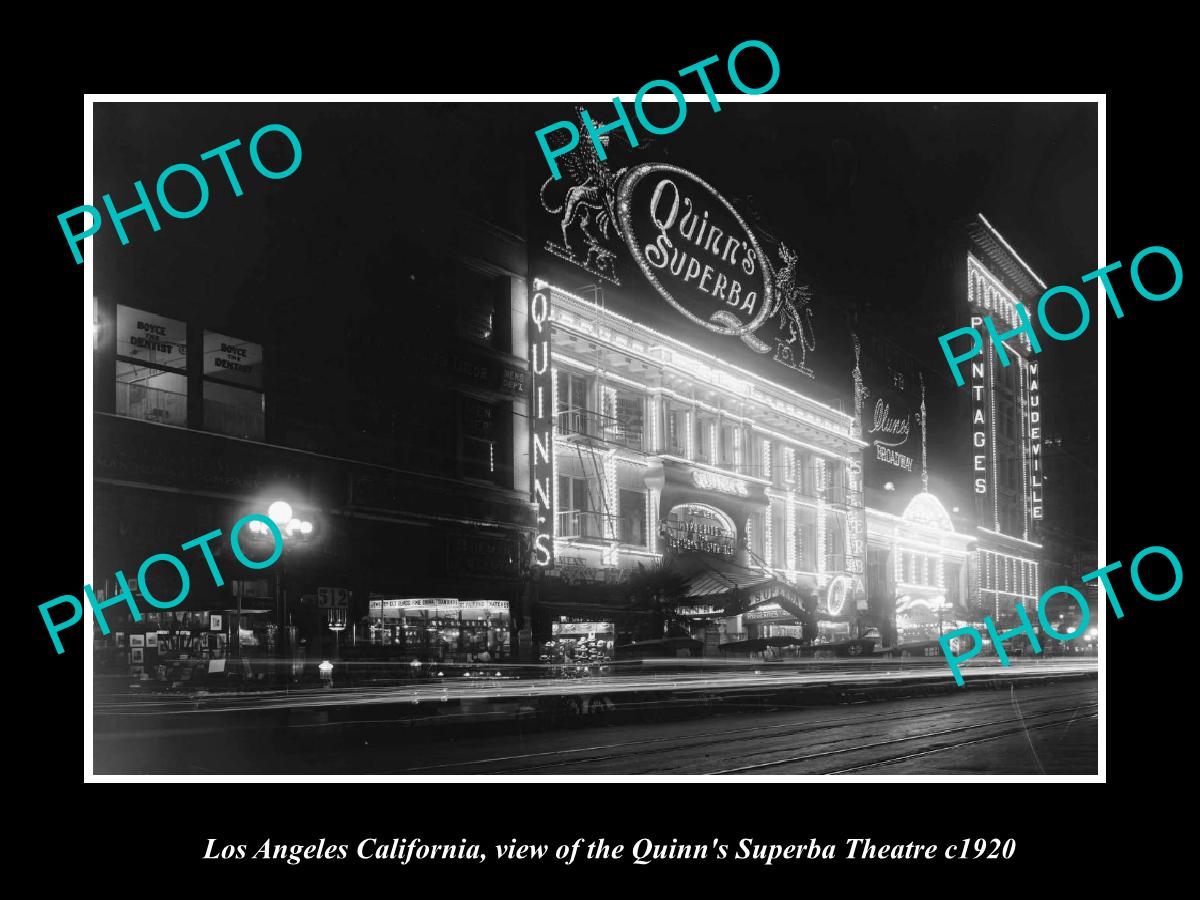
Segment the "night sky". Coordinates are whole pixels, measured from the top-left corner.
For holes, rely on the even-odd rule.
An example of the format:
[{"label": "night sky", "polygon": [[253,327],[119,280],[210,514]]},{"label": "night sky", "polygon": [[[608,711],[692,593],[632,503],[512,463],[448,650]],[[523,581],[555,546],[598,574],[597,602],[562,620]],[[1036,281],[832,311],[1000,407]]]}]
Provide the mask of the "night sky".
[{"label": "night sky", "polygon": [[[126,221],[132,243],[121,248],[110,226],[88,242],[97,249],[96,291],[117,290],[123,303],[164,311],[203,305],[209,323],[257,321],[267,335],[299,305],[323,304],[335,318],[397,294],[397,230],[414,231],[432,246],[450,238],[448,210],[463,206],[515,233],[524,233],[531,198],[548,173],[532,131],[574,114],[569,104],[229,104],[97,104],[95,114],[96,193],[112,192],[118,209],[136,203],[131,182],[140,178],[150,192],[160,170],[175,162],[192,162],[208,175],[211,192],[208,208],[188,221],[161,216],[162,230],[153,234],[142,215]],[[717,114],[705,103],[690,104],[684,125],[629,154],[632,160],[674,162],[703,175],[760,228],[791,245],[817,295],[860,308],[899,344],[949,379],[936,336],[959,326],[943,295],[933,296],[931,262],[949,236],[981,211],[1047,285],[1074,284],[1105,261],[1097,260],[1097,120],[1094,104],[1010,103],[802,104],[754,101],[725,103]],[[1042,353],[1047,442],[1062,438],[1062,451],[1075,461],[1075,530],[1094,534],[1096,317],[1085,335],[1070,343],[1044,341]],[[284,122],[300,136],[305,157],[295,175],[269,181],[253,170],[245,150],[253,131],[270,122]],[[231,154],[245,193],[234,198],[216,160],[201,163],[198,154],[235,138],[244,144]],[[274,134],[262,144],[266,164],[282,169],[291,158],[285,140]],[[187,209],[197,196],[187,176],[172,176],[169,193],[176,206]],[[611,104],[591,103],[595,117],[607,120]]]}]

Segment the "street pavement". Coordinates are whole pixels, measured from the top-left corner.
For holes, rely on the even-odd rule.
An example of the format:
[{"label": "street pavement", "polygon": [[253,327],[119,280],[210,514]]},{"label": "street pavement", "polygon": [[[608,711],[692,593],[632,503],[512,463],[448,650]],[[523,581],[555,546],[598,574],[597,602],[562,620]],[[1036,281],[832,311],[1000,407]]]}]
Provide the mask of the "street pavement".
[{"label": "street pavement", "polygon": [[[818,687],[861,688],[920,682],[933,686],[954,685],[953,678],[943,659],[924,660],[808,661],[785,664],[769,663],[720,667],[696,659],[695,666],[672,660],[669,666],[641,665],[630,673],[613,666],[610,674],[591,674],[586,677],[528,677],[510,672],[526,673],[528,668],[493,664],[460,671],[451,677],[349,687],[314,687],[228,691],[215,690],[162,693],[136,691],[97,694],[92,708],[98,717],[156,715],[171,712],[224,712],[366,705],[387,705],[544,698],[558,696],[606,696],[664,691],[693,691],[723,692],[757,688]],[[1038,678],[1096,673],[1098,660],[1088,657],[1019,660],[1004,668],[993,658],[964,667],[965,680]]]},{"label": "street pavement", "polygon": [[493,675],[400,686],[178,697],[119,694],[96,699],[93,742],[96,774],[390,774],[425,777],[468,775],[646,775],[931,774],[1094,774],[1097,769],[1097,697],[1095,660],[1028,660],[1003,668],[986,664],[969,669],[967,688],[956,689],[941,660],[935,665],[781,667],[715,672],[702,669],[583,679],[497,679]]}]

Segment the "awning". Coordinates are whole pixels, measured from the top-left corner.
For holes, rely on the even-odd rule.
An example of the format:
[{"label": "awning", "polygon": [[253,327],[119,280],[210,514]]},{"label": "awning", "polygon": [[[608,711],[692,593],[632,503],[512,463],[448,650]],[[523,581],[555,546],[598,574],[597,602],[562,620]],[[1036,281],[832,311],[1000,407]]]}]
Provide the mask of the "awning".
[{"label": "awning", "polygon": [[736,601],[736,614],[768,602],[781,602],[782,606],[798,611],[804,599],[816,590],[815,580],[810,579],[795,585],[780,580],[761,569],[752,569],[729,562],[694,556],[688,557],[678,556],[674,564],[687,579],[684,604],[723,604],[731,608]]}]

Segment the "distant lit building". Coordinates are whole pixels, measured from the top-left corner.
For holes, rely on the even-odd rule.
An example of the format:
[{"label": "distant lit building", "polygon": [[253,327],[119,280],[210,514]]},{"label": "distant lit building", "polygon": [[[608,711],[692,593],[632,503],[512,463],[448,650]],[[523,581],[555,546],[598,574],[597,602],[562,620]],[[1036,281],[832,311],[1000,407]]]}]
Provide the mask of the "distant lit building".
[{"label": "distant lit building", "polygon": [[1042,445],[1045,423],[1042,416],[1040,364],[1024,332],[1002,343],[1010,364],[1003,367],[983,319],[991,317],[998,333],[1004,334],[1021,326],[1015,306],[1018,302],[1031,312],[1047,287],[981,214],[966,227],[966,247],[958,264],[959,306],[963,316],[981,335],[983,352],[965,364],[960,413],[972,494],[977,544],[971,575],[971,592],[979,598],[982,614],[1010,623],[1015,605],[1021,603],[1034,621],[1042,582],[1040,528],[1046,510]]},{"label": "distant lit building", "polygon": [[866,446],[863,451],[863,480],[866,500],[867,584],[870,623],[878,630],[881,646],[903,654],[934,655],[940,652],[936,642],[942,634],[961,625],[967,615],[968,562],[974,535],[956,528],[945,504],[955,502],[959,493],[935,495],[930,486],[925,372],[915,358],[883,336],[866,329],[855,337],[856,361],[854,375],[858,416]]}]

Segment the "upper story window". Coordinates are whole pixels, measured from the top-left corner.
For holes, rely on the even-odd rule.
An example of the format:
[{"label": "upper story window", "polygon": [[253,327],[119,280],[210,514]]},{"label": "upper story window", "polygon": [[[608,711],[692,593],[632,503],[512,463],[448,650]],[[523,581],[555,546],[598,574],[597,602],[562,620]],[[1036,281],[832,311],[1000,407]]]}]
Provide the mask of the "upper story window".
[{"label": "upper story window", "polygon": [[719,429],[720,440],[719,457],[719,462],[722,467],[733,470],[737,468],[741,451],[740,442],[741,436],[738,432],[738,426],[731,423],[723,423]]},{"label": "upper story window", "polygon": [[677,401],[664,398],[663,403],[664,424],[663,435],[663,446],[657,449],[672,455],[686,458],[687,450],[687,422],[688,412],[686,407]]},{"label": "upper story window", "polygon": [[496,275],[487,273],[459,263],[455,266],[454,283],[455,296],[454,302],[457,313],[457,329],[459,337],[502,351],[511,351],[511,279],[506,275]]},{"label": "upper story window", "polygon": [[645,398],[641,394],[625,388],[618,388],[615,393],[613,414],[614,418],[612,440],[625,446],[640,450],[643,446],[645,419]]},{"label": "upper story window", "polygon": [[770,510],[772,534],[770,558],[770,564],[775,568],[784,570],[787,566],[787,543],[788,535],[786,529],[786,512],[783,504],[775,503]]},{"label": "upper story window", "polygon": [[460,395],[459,435],[460,439],[459,455],[462,475],[468,478],[511,486],[511,478],[508,461],[511,441],[511,409],[504,403],[494,404],[466,395]]},{"label": "upper story window", "polygon": [[187,328],[184,322],[122,305],[117,305],[116,412],[121,415],[165,424],[187,426]]},{"label": "upper story window", "polygon": [[746,429],[742,472],[758,477],[771,478],[770,471],[764,463],[764,438],[750,429]]},{"label": "upper story window", "polygon": [[591,392],[588,379],[582,375],[576,374],[568,370],[560,369],[556,372],[555,392],[557,404],[556,411],[558,418],[557,426],[560,433],[571,434],[596,434],[596,417],[589,401]]},{"label": "upper story window", "polygon": [[817,496],[818,489],[822,487],[817,481],[817,464],[816,459],[812,454],[796,451],[796,477],[797,489],[801,494],[812,497]]},{"label": "upper story window", "polygon": [[620,525],[619,530],[619,540],[625,543],[640,546],[646,546],[646,496],[645,492],[621,489],[619,493]]},{"label": "upper story window", "polygon": [[694,458],[698,461],[711,464],[716,462],[715,454],[716,450],[715,444],[718,439],[716,418],[711,415],[697,413],[695,417]]},{"label": "upper story window", "polygon": [[795,526],[796,566],[799,571],[816,572],[818,555],[824,552],[817,544],[817,513],[815,509],[797,504],[795,511]]},{"label": "upper story window", "polygon": [[846,490],[845,469],[841,462],[827,459],[824,466],[827,480],[826,491],[826,498],[830,503],[843,504],[847,503]]},{"label": "upper story window", "polygon": [[204,334],[203,390],[204,430],[262,441],[265,433],[265,400],[263,392],[263,348],[261,344],[206,330]]}]

